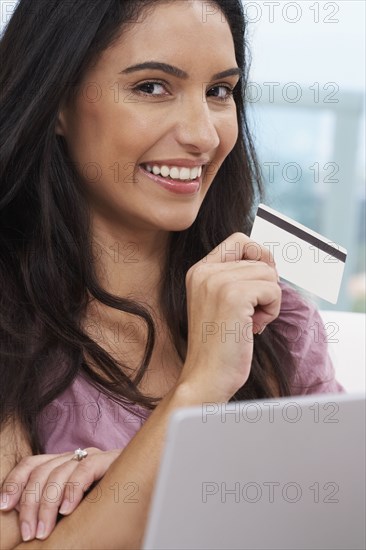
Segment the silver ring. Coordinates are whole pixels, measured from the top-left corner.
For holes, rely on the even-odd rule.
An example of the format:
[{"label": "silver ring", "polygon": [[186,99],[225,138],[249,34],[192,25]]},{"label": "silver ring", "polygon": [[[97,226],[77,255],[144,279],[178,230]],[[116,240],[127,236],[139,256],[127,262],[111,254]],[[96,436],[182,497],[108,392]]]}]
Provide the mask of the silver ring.
[{"label": "silver ring", "polygon": [[74,456],[70,459],[80,461],[88,456],[88,453],[86,449],[81,449],[79,448],[74,451]]}]

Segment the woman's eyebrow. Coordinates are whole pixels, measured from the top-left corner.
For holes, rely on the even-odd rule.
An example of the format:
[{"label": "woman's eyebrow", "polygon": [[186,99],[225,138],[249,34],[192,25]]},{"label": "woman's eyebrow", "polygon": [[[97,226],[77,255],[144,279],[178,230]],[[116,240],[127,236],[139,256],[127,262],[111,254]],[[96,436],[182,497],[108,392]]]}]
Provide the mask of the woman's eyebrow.
[{"label": "woman's eyebrow", "polygon": [[[127,74],[132,72],[139,71],[147,69],[153,69],[162,71],[181,79],[186,79],[190,76],[186,72],[174,66],[161,62],[153,61],[149,61],[139,64],[133,65],[122,70],[119,74]],[[211,80],[214,80],[237,75],[242,77],[242,70],[238,67],[234,67],[213,75]]]}]

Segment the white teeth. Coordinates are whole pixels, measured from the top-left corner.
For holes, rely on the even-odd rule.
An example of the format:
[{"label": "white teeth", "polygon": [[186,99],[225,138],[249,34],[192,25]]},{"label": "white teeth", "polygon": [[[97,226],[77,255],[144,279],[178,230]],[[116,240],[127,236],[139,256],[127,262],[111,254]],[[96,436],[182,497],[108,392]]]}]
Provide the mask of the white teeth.
[{"label": "white teeth", "polygon": [[164,165],[164,166],[161,167],[160,172],[163,177],[167,177],[169,175],[170,171],[169,167],[168,167]]},{"label": "white teeth", "polygon": [[172,167],[170,170],[169,176],[173,179],[181,179],[180,176],[180,172],[178,168],[176,167]]},{"label": "white teeth", "polygon": [[191,173],[191,177],[192,179],[196,179],[198,177],[199,171],[199,170],[203,170],[202,169],[201,167],[195,167],[190,171]]},{"label": "white teeth", "polygon": [[[185,180],[191,179],[191,170],[188,168],[181,168],[179,174],[180,179]],[[193,177],[192,179],[194,179]]]},{"label": "white teeth", "polygon": [[184,181],[189,180],[194,180],[201,176],[202,172],[202,166],[192,168],[186,167],[181,168],[174,166],[170,168],[165,165],[160,166],[156,165],[151,165],[147,164],[145,167],[147,171],[156,175],[160,175],[164,177],[170,176],[170,178],[175,180],[179,180],[179,179]]}]

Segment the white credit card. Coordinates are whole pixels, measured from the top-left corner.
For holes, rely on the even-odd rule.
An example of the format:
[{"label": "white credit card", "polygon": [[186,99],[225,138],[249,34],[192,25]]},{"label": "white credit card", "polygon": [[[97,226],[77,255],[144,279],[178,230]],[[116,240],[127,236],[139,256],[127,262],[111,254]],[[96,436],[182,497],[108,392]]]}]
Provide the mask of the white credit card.
[{"label": "white credit card", "polygon": [[323,236],[311,230],[288,217],[261,203],[258,208],[250,238],[256,242],[269,249],[273,256],[280,277],[334,304],[337,302],[347,255],[347,250],[330,241]]}]

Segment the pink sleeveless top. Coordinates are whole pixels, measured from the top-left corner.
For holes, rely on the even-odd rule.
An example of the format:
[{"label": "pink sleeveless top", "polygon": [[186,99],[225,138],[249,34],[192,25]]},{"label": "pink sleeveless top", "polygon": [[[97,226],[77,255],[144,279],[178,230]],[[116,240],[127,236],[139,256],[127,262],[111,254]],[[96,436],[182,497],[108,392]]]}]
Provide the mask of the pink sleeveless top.
[{"label": "pink sleeveless top", "polygon": [[[152,412],[137,405],[131,405],[130,413],[96,389],[82,376],[78,376],[71,386],[46,407],[40,416],[39,429],[40,439],[46,453],[58,453],[73,451],[77,448],[96,447],[102,450],[123,449],[137,432]],[[326,336],[322,320],[315,305],[305,299],[288,285],[281,282],[282,298],[280,316],[273,322],[288,341],[289,347],[297,362],[298,369],[291,388],[291,395],[345,392],[344,388],[336,381],[333,365],[327,352]]]}]

